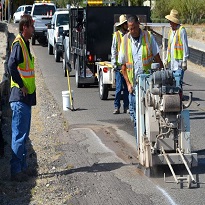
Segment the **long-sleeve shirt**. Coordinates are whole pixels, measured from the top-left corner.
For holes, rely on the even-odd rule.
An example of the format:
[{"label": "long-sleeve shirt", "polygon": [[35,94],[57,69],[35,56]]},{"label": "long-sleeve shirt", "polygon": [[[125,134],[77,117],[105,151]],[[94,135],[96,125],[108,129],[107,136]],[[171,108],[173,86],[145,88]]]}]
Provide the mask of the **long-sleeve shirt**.
[{"label": "long-sleeve shirt", "polygon": [[[188,45],[187,34],[185,28],[182,28],[180,34],[183,47],[183,59],[179,59],[179,60],[174,58],[174,40],[173,40],[176,34],[176,31],[171,30],[170,40],[171,44],[171,52],[170,50],[171,57],[171,61],[169,65],[169,67],[171,70],[175,70],[182,69],[182,62],[188,61],[187,60],[189,56],[189,50]],[[179,29],[180,25],[179,24],[177,29]],[[165,58],[168,59],[168,56]]]},{"label": "long-sleeve shirt", "polygon": [[[13,45],[12,50],[9,58],[8,65],[8,70],[14,82],[16,82],[19,86],[21,89],[24,85],[23,82],[17,69],[18,65],[24,61],[23,56],[22,49],[19,43],[17,42]],[[9,102],[20,101],[25,103],[30,106],[35,105],[36,105],[36,92],[35,92],[32,94],[28,94],[25,96],[23,96],[22,90],[16,87],[12,87],[11,90],[9,101]],[[29,54],[30,58],[32,57],[30,51],[29,41],[25,41]]]},{"label": "long-sleeve shirt", "polygon": [[[113,66],[117,64],[118,62],[117,63],[118,59],[118,44],[119,42],[117,40],[117,36],[115,35],[113,35],[112,43],[111,50],[111,63]],[[121,32],[123,31],[118,31],[120,32],[123,37],[125,35]]]}]

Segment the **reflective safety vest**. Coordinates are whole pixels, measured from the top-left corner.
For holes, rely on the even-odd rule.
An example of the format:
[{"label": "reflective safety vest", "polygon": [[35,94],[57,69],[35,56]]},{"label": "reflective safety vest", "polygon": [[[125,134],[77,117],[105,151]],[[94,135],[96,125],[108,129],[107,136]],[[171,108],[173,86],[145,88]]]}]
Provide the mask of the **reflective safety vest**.
[{"label": "reflective safety vest", "polygon": [[[23,57],[24,61],[18,65],[17,69],[22,79],[24,85],[28,90],[28,94],[32,94],[36,89],[35,82],[34,62],[34,58],[33,56],[31,60],[29,54],[29,53],[26,45],[23,39],[20,35],[17,35],[17,36],[14,41],[12,45],[12,48],[15,42],[19,42],[20,45],[22,49]],[[12,76],[11,78],[11,88],[14,87],[18,87],[19,89],[19,85],[13,81]]]},{"label": "reflective safety vest", "polygon": [[119,54],[121,42],[122,38],[123,37],[121,32],[120,31],[116,31],[113,35],[115,35],[117,40],[117,46],[118,52]]},{"label": "reflective safety vest", "polygon": [[179,29],[177,29],[175,34],[172,40],[172,42],[170,38],[172,30],[170,29],[168,36],[168,48],[167,50],[168,54],[168,58],[167,59],[169,63],[171,60],[171,44],[173,41],[174,45],[174,59],[181,60],[179,59],[183,59],[183,46],[180,34],[181,33],[181,29],[185,27],[181,26],[180,25]]},{"label": "reflective safety vest", "polygon": [[[141,29],[142,35],[142,40],[141,44],[142,48],[142,61],[143,69],[144,73],[149,73],[150,69],[151,69],[151,65],[153,61],[153,57],[151,45],[151,36],[150,32],[142,30]],[[134,75],[134,68],[133,70],[134,65],[132,53],[131,38],[130,40],[131,36],[129,32],[128,34],[126,34],[122,40],[122,52],[124,53],[125,57],[128,78],[131,84],[133,85]]]},{"label": "reflective safety vest", "polygon": [[[116,31],[113,35],[114,36],[116,36],[117,42],[117,50],[119,54],[120,48],[120,47],[123,35],[122,34],[120,31]],[[118,62],[118,54],[117,57],[116,62]]]}]

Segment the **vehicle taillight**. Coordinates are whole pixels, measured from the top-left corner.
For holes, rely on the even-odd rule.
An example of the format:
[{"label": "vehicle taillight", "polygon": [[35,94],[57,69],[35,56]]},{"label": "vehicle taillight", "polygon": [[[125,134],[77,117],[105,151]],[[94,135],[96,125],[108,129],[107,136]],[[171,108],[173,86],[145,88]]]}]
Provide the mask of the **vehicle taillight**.
[{"label": "vehicle taillight", "polygon": [[92,62],[93,60],[94,62],[94,56],[92,55],[88,55],[88,61]]},{"label": "vehicle taillight", "polygon": [[107,73],[108,71],[108,67],[104,67],[103,70],[104,73]]}]

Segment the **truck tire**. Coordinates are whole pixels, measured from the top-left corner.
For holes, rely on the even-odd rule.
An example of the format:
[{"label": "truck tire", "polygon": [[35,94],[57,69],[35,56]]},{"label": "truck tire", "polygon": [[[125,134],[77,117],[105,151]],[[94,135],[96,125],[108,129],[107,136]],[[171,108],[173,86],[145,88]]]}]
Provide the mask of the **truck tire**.
[{"label": "truck tire", "polygon": [[60,62],[60,53],[57,49],[55,44],[54,51],[55,61],[58,62]]},{"label": "truck tire", "polygon": [[67,77],[67,68],[66,55],[64,51],[63,54],[63,63],[62,64],[64,73],[64,77]]},{"label": "truck tire", "polygon": [[51,55],[53,54],[53,47],[48,41],[48,54]]},{"label": "truck tire", "polygon": [[31,44],[34,45],[35,45],[35,39],[36,41],[35,36],[32,36],[31,40]]},{"label": "truck tire", "polygon": [[81,88],[82,86],[83,85],[79,83],[79,60],[77,57],[75,64],[75,72],[76,86],[77,88]]},{"label": "truck tire", "polygon": [[103,77],[102,72],[100,72],[99,77],[99,95],[101,100],[107,100],[109,91],[109,88],[108,90],[109,86],[107,84],[103,84]]}]

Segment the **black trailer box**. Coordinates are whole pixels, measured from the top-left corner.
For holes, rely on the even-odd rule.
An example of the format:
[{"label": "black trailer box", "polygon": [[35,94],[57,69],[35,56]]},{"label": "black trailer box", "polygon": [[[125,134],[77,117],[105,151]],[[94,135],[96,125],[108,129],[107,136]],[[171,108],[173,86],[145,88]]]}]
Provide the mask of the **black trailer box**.
[{"label": "black trailer box", "polygon": [[106,6],[102,7],[90,7],[75,9],[71,9],[70,14],[70,29],[72,33],[71,38],[71,47],[73,46],[79,49],[83,49],[83,45],[89,53],[96,56],[96,58],[102,61],[109,60],[108,57],[110,55],[111,51],[112,35],[114,31],[114,24],[119,21],[119,16],[122,14],[134,14],[138,16],[141,22],[145,23],[147,22],[151,22],[150,15],[150,7],[142,6],[141,7],[137,6],[126,7],[122,6],[114,6],[110,7]]}]

